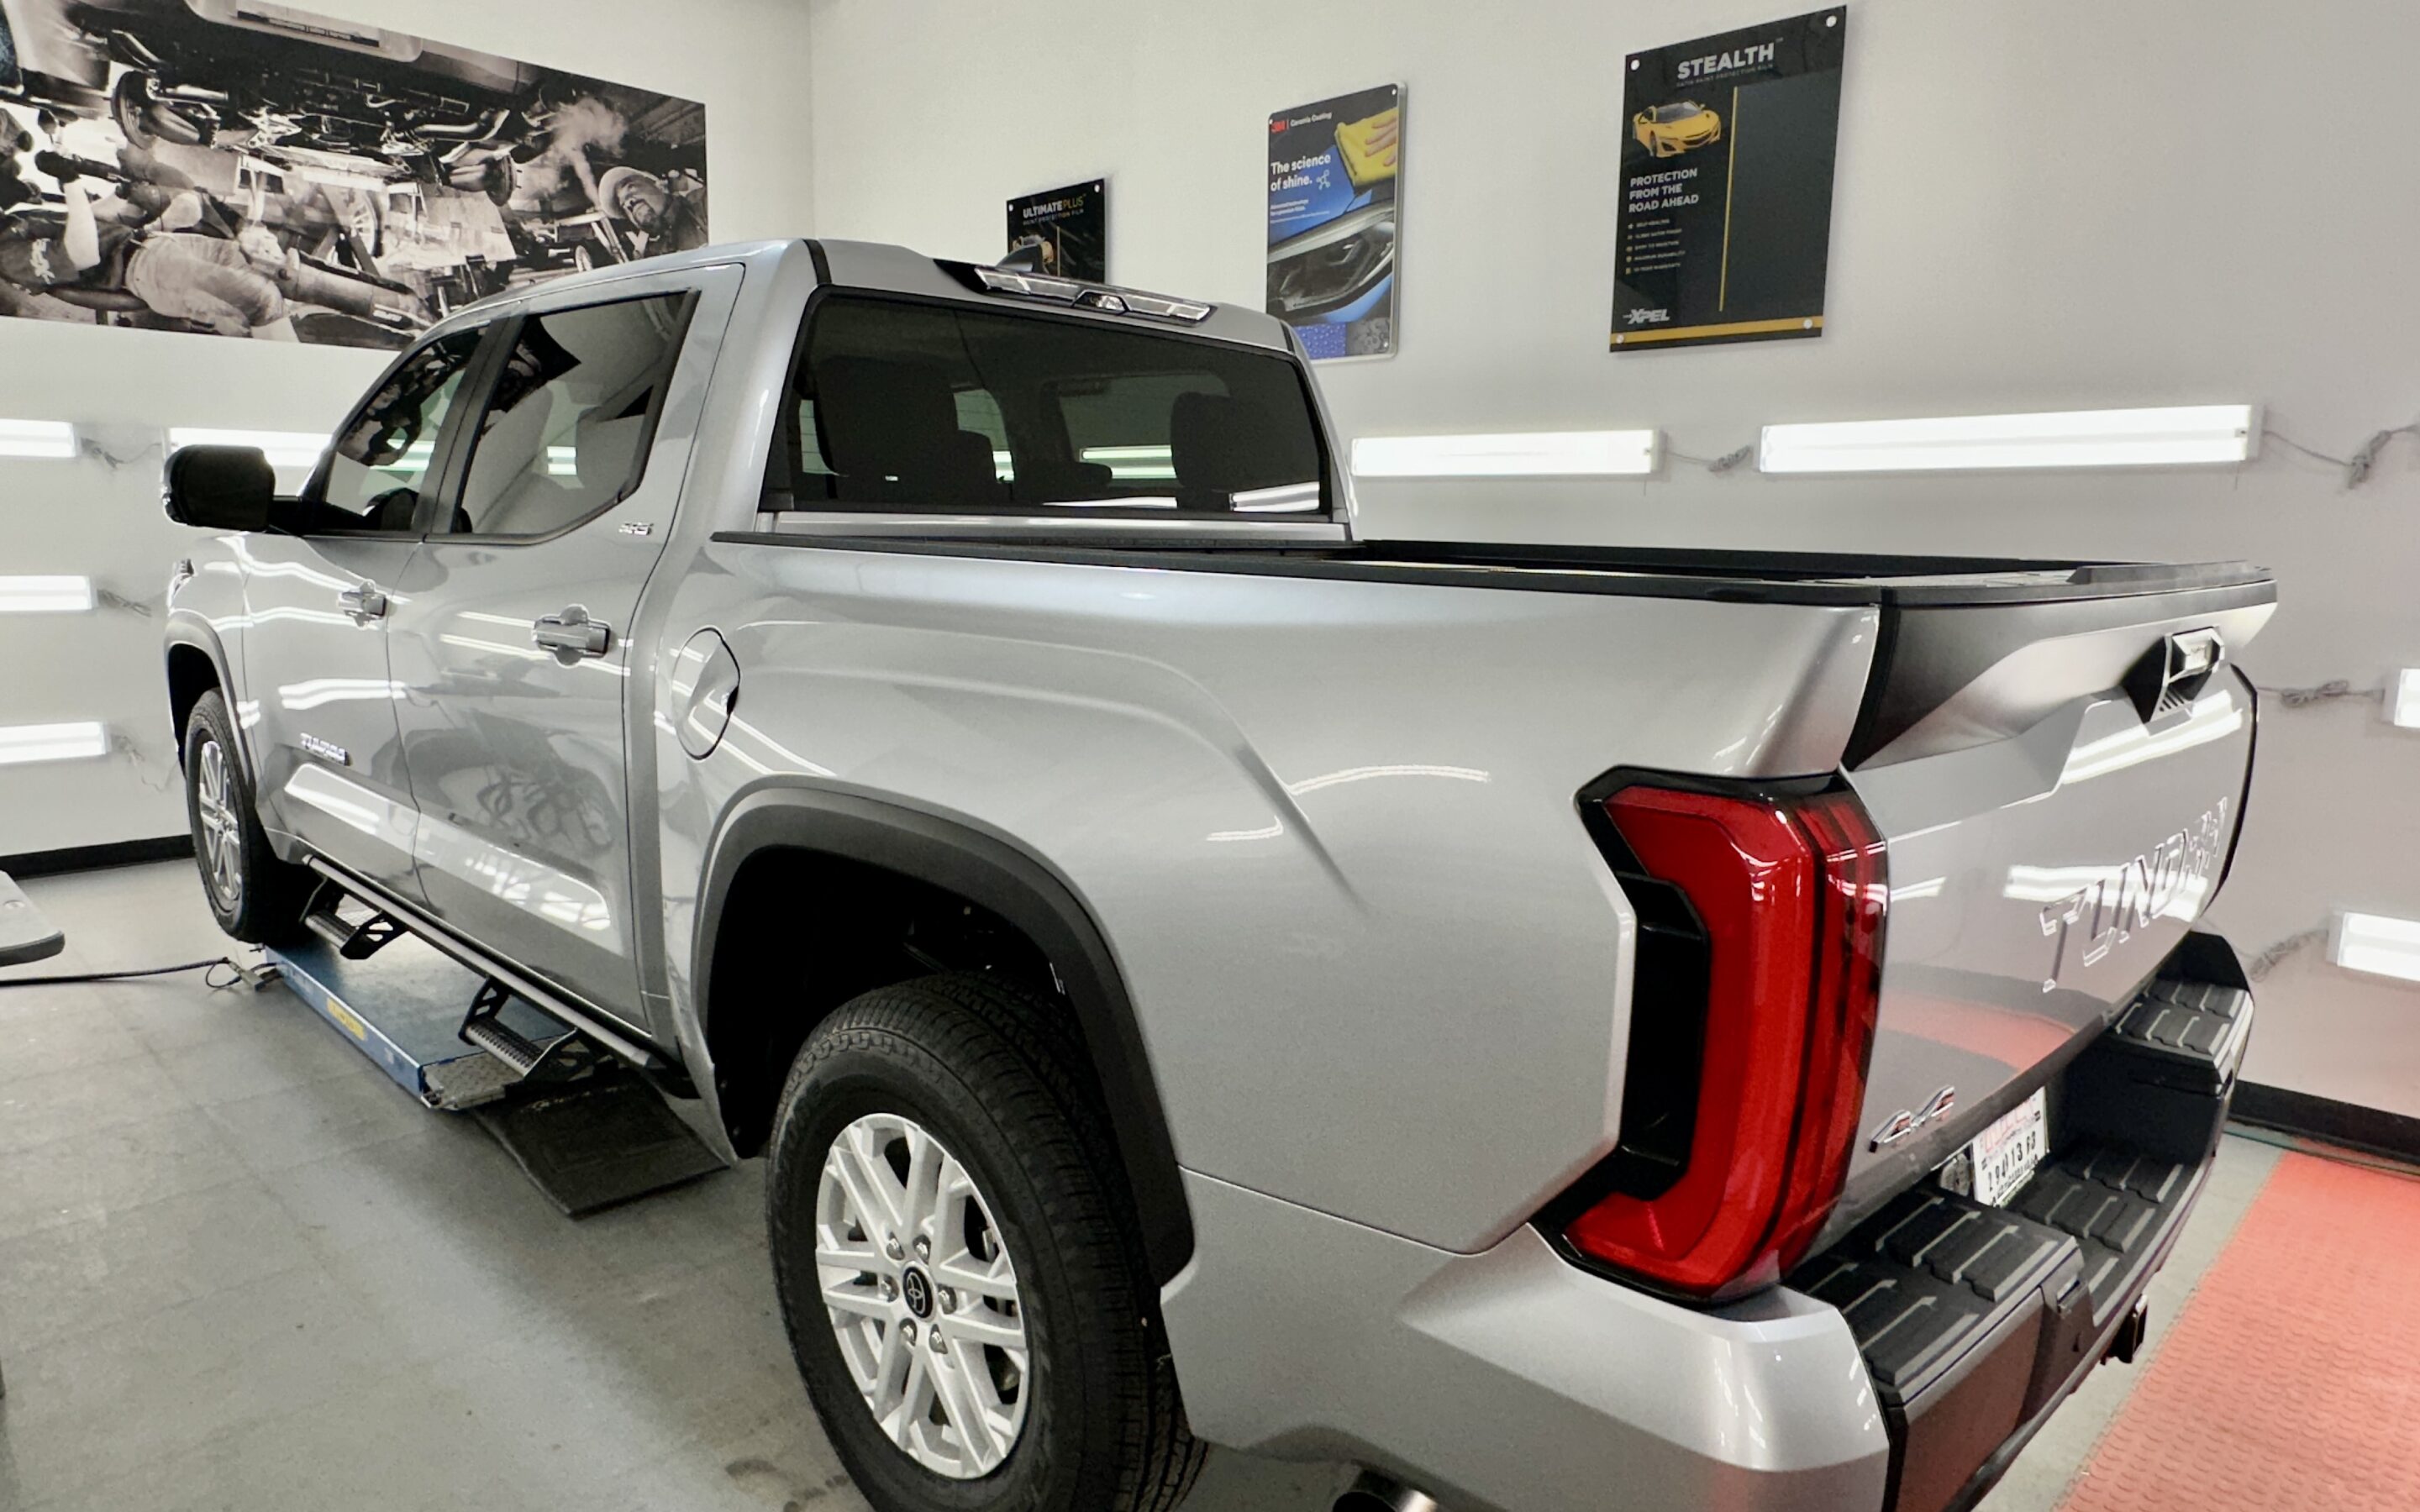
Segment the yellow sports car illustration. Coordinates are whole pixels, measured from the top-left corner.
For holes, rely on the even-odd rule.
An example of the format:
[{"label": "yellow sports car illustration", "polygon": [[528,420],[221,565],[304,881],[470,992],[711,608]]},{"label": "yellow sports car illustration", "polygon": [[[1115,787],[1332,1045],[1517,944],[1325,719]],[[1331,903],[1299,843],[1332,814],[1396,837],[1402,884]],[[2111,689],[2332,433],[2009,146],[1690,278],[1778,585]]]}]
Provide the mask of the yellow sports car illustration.
[{"label": "yellow sports car illustration", "polygon": [[1714,110],[1694,101],[1681,101],[1642,111],[1634,119],[1634,132],[1638,142],[1657,158],[1675,157],[1692,149],[1715,143],[1721,139],[1721,119]]}]

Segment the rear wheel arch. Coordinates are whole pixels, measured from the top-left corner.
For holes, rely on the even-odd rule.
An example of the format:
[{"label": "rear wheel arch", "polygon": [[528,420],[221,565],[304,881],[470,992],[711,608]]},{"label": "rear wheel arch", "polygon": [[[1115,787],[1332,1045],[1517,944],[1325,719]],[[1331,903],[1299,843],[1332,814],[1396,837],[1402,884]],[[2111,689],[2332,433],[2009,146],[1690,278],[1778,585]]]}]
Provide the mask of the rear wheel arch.
[{"label": "rear wheel arch", "polygon": [[[710,1058],[723,1122],[742,1153],[760,1147],[795,1049],[826,1015],[871,986],[932,969],[916,964],[886,978],[859,952],[822,980],[796,956],[800,920],[783,907],[809,879],[886,913],[958,903],[1015,933],[1001,949],[1025,961],[1066,1002],[1094,1073],[1133,1201],[1155,1283],[1169,1282],[1192,1256],[1193,1232],[1167,1123],[1133,1008],[1107,937],[1073,888],[1047,865],[1011,842],[950,819],[883,801],[789,785],[774,785],[745,795],[729,810],[711,846],[700,897],[693,975],[701,1033]],[[812,988],[801,996],[771,1002],[773,993],[803,984]]]}]

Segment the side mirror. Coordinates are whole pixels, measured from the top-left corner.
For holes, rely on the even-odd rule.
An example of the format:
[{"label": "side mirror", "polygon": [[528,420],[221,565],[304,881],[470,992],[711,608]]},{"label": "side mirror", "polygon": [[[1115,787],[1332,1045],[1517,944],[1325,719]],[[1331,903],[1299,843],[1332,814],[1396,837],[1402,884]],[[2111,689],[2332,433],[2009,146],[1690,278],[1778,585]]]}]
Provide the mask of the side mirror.
[{"label": "side mirror", "polygon": [[181,524],[209,529],[250,532],[268,528],[277,483],[274,471],[261,450],[239,446],[194,445],[181,448],[169,456],[165,470],[163,501],[168,517]]}]

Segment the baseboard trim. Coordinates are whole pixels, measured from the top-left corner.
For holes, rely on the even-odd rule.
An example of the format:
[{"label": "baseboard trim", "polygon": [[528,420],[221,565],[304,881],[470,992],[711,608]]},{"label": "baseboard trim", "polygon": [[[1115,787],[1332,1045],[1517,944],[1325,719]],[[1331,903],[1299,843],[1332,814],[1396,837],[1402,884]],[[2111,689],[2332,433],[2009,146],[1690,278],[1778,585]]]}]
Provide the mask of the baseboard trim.
[{"label": "baseboard trim", "polygon": [[2412,1164],[2420,1164],[2420,1119],[2324,1098],[2280,1088],[2245,1082],[2238,1085],[2232,1100],[2231,1116],[2237,1121],[2318,1140]]},{"label": "baseboard trim", "polygon": [[191,858],[194,850],[189,834],[0,856],[0,871],[19,879],[131,865]]}]

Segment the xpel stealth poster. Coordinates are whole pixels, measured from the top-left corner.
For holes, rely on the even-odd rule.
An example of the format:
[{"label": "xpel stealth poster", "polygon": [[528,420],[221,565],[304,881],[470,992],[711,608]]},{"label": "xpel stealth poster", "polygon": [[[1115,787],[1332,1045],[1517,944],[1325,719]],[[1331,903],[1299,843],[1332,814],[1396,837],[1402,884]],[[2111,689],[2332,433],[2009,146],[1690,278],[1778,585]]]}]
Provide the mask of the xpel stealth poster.
[{"label": "xpel stealth poster", "polygon": [[1610,340],[1614,351],[1821,335],[1847,11],[1835,8],[1633,54],[1626,60],[1617,233],[1617,278]]},{"label": "xpel stealth poster", "polygon": [[1388,85],[1278,113],[1269,119],[1268,154],[1266,311],[1295,329],[1311,359],[1389,355],[1393,351],[1402,114],[1401,86]]}]

